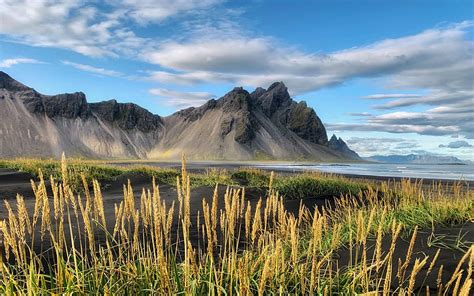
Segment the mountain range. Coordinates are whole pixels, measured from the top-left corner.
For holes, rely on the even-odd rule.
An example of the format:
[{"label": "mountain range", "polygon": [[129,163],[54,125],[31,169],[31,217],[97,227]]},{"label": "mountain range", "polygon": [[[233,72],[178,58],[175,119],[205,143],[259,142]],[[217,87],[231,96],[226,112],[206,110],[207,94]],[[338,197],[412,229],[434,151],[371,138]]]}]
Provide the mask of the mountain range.
[{"label": "mountain range", "polygon": [[419,154],[397,155],[376,155],[369,157],[365,158],[366,160],[371,161],[384,163],[407,164],[467,164],[468,162],[462,160],[456,157],[452,156],[440,155],[433,154]]},{"label": "mountain range", "polygon": [[324,126],[314,110],[303,101],[297,102],[291,98],[283,82],[273,83],[268,89],[258,88],[251,93],[238,86],[219,99],[211,99],[201,106],[188,108],[167,116],[156,115],[133,103],[119,103],[115,100],[92,103],[88,103],[85,95],[81,92],[52,95],[44,95],[14,79],[4,72],[0,72],[0,157],[58,157],[64,152],[70,157],[111,158],[177,159],[184,151],[190,159],[240,160],[273,159],[325,161],[337,161],[360,160],[359,156],[347,146],[343,140],[334,136],[329,141]]}]

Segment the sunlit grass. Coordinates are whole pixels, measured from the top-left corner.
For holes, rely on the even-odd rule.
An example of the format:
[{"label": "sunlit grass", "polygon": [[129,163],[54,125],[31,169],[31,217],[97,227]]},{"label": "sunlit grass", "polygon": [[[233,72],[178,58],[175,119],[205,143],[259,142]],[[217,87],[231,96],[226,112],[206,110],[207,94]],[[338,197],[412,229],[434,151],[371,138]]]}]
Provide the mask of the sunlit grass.
[{"label": "sunlit grass", "polygon": [[[66,163],[65,159],[49,168],[50,189],[46,187],[44,164],[34,164],[28,169],[41,168],[36,174],[40,180],[32,185],[35,196],[34,212],[27,211],[23,197],[18,196],[15,205],[5,202],[7,216],[0,224],[2,243],[2,257],[0,272],[0,294],[104,294],[133,295],[143,293],[204,295],[301,294],[334,295],[363,293],[411,295],[415,293],[415,279],[424,278],[431,272],[439,272],[436,255],[432,257],[415,255],[411,247],[397,269],[393,264],[398,237],[408,235],[412,246],[419,230],[441,224],[450,225],[474,222],[474,201],[472,192],[461,188],[461,182],[449,187],[426,189],[419,183],[405,181],[395,184],[385,183],[378,187],[367,184],[354,183],[343,178],[306,174],[290,177],[249,170],[232,173],[214,170],[199,176],[187,173],[184,160],[182,171],[166,171],[165,177],[155,173],[153,168],[125,168],[155,176],[149,189],[136,196],[130,183],[123,187],[123,200],[115,206],[114,222],[107,224],[100,185],[95,176],[117,176],[123,173],[122,169],[98,163]],[[192,178],[204,185],[213,186],[217,183],[233,185],[239,180],[248,179],[248,185],[266,189],[266,197],[252,206],[245,197],[245,190],[240,187],[229,187],[223,197],[216,192],[204,200],[198,217],[191,217],[190,203]],[[472,269],[474,250],[472,245],[467,248],[454,273],[447,282],[425,283],[442,294],[468,295],[472,284]],[[327,193],[340,196],[333,207],[310,211],[302,206],[297,215],[287,213],[283,202],[286,195],[303,198],[308,195]],[[176,204],[162,203],[156,179],[161,177],[175,182],[177,194]],[[52,249],[41,252],[33,247],[35,241],[52,242]],[[337,261],[336,252],[350,252],[349,266]],[[190,238],[191,226],[198,229],[199,247]],[[393,241],[387,250],[381,247],[382,239],[387,236]],[[177,233],[173,233],[173,225],[178,225]],[[218,212],[218,204],[223,204],[223,210]],[[419,272],[428,266],[428,273]],[[375,250],[369,248],[371,240]]]}]

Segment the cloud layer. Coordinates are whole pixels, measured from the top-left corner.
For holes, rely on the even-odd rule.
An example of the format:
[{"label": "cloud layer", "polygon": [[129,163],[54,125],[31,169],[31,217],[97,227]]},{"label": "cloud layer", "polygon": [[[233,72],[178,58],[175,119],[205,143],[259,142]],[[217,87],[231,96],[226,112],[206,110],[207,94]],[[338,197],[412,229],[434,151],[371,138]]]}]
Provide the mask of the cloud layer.
[{"label": "cloud layer", "polygon": [[88,72],[100,75],[102,76],[119,77],[123,76],[124,74],[120,72],[112,70],[96,67],[89,65],[71,62],[69,61],[63,61],[61,62],[65,65],[71,66],[77,69]]},{"label": "cloud layer", "polygon": [[459,141],[450,142],[449,144],[445,145],[441,144],[440,146],[439,144],[439,148],[449,148],[454,149],[465,148],[469,148],[474,146],[470,144],[467,141],[461,140]]},{"label": "cloud layer", "polygon": [[149,90],[149,93],[153,95],[158,96],[162,98],[161,102],[168,106],[179,108],[196,107],[202,105],[210,99],[216,97],[210,93],[204,92],[182,92],[161,88],[154,88]]},{"label": "cloud layer", "polygon": [[180,83],[191,83],[227,81],[232,83],[256,86],[265,85],[277,80],[283,80],[294,93],[298,93],[317,90],[323,87],[339,84],[352,78],[392,76],[391,85],[399,87],[433,88],[442,82],[450,89],[467,88],[470,84],[473,67],[472,62],[472,42],[465,40],[465,29],[471,25],[466,22],[445,28],[428,30],[416,35],[394,39],[387,39],[367,46],[324,54],[306,53],[278,43],[269,37],[252,38],[245,36],[208,36],[180,42],[172,41],[161,44],[157,50],[146,53],[143,57],[150,62],[170,70],[155,73],[154,78],[161,81]]},{"label": "cloud layer", "polygon": [[178,14],[196,10],[208,8],[224,1],[220,0],[139,0],[141,1],[133,0],[112,0],[108,2],[127,11],[127,14],[135,21],[143,25],[148,23],[159,22]]},{"label": "cloud layer", "polygon": [[408,140],[400,138],[393,138],[371,137],[351,137],[346,140],[349,146],[363,156],[370,156],[380,154],[406,154],[413,153],[415,149],[421,147],[416,141],[412,140]]},{"label": "cloud layer", "polygon": [[129,23],[145,24],[164,21],[165,19],[191,11],[208,8],[221,2],[220,0],[143,0],[139,1],[125,0],[109,0],[101,2],[90,0],[0,0],[0,18],[1,22],[0,33],[7,36],[13,41],[35,46],[60,48],[67,49],[88,56],[97,57],[108,56],[117,57],[122,56],[137,57],[143,49],[153,47],[157,42],[149,38],[139,37]]}]

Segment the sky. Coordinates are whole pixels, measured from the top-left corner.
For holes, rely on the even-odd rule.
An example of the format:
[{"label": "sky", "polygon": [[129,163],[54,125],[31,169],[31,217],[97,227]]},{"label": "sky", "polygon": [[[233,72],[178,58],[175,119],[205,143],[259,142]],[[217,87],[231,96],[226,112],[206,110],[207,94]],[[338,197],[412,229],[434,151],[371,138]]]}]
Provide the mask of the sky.
[{"label": "sky", "polygon": [[219,98],[235,86],[241,86],[250,91],[259,86],[266,88],[274,81],[283,81],[294,99],[306,101],[314,109],[325,125],[330,136],[334,133],[341,137],[362,156],[395,154],[426,153],[449,155],[474,161],[474,22],[473,17],[474,1],[448,0],[406,0],[394,1],[372,0],[269,1],[181,0],[61,0],[0,0],[0,70],[42,93],[47,94],[82,91],[91,103],[113,98],[121,102],[134,102],[156,114],[165,116],[185,107],[198,106],[211,98]]}]

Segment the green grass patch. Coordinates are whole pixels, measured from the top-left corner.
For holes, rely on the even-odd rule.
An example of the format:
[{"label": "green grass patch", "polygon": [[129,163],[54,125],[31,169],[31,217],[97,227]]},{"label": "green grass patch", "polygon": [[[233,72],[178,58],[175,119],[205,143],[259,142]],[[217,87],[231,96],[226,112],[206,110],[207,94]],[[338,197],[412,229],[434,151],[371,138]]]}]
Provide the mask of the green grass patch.
[{"label": "green grass patch", "polygon": [[274,189],[284,196],[294,198],[301,198],[319,196],[324,196],[357,195],[362,191],[367,190],[368,186],[367,184],[359,183],[340,178],[322,177],[318,175],[306,174],[294,176],[276,177],[274,184]]},{"label": "green grass patch", "polygon": [[[101,181],[109,181],[122,174],[124,172],[119,168],[96,162],[74,161],[70,161],[67,168],[69,178],[73,186],[79,186],[81,183],[81,175],[84,175],[88,181],[95,179]],[[17,160],[0,160],[0,168],[9,168],[28,173],[38,178],[40,170],[47,179],[50,175],[57,180],[61,180],[61,162],[54,160],[19,159]]]},{"label": "green grass patch", "polygon": [[[356,195],[363,191],[368,189],[369,185],[333,175],[317,173],[304,173],[296,175],[274,174],[273,188],[283,195],[287,198],[293,198],[298,199],[319,196],[325,196]],[[270,180],[270,172],[252,168],[245,168],[234,171],[231,176],[231,179],[240,184],[248,187],[263,188],[268,188]]]},{"label": "green grass patch", "polygon": [[[100,182],[109,182],[115,180],[116,178],[125,174],[141,174],[146,176],[155,177],[157,183],[162,183],[176,185],[176,177],[180,176],[180,172],[176,169],[161,168],[148,166],[134,166],[122,167],[98,161],[68,160],[68,164],[67,169],[69,178],[72,186],[76,188],[80,188],[82,182],[81,175],[85,176],[88,182],[94,179]],[[39,177],[40,170],[45,177],[51,176],[60,181],[62,176],[61,169],[61,162],[56,160],[19,159],[14,160],[0,160],[0,168],[8,168],[31,174],[34,177]]]},{"label": "green grass patch", "polygon": [[227,170],[223,169],[217,169],[213,168],[209,169],[202,173],[190,174],[191,187],[204,186],[210,186],[212,187],[217,185],[215,184],[219,184],[232,186],[239,185],[239,183],[232,179],[232,175]]},{"label": "green grass patch", "polygon": [[250,187],[263,188],[267,187],[269,185],[270,175],[269,173],[259,169],[251,168],[242,168],[235,171],[231,174],[231,179],[240,184],[246,186]]}]

